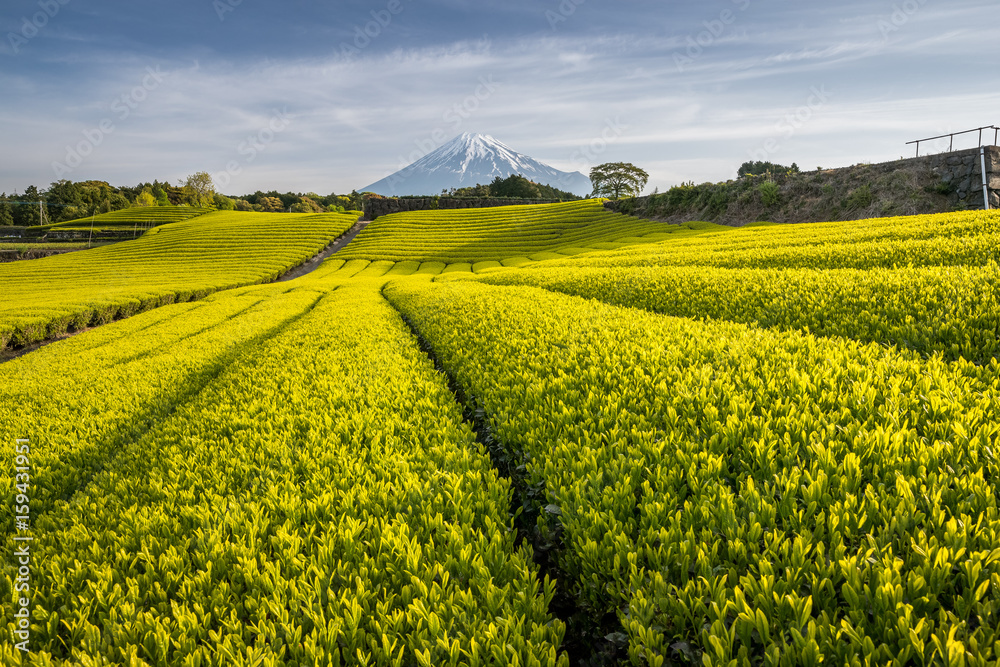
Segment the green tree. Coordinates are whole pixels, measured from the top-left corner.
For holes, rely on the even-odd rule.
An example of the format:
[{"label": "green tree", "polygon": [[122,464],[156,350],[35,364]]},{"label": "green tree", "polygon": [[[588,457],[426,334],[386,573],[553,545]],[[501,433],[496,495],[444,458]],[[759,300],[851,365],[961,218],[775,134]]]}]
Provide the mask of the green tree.
[{"label": "green tree", "polygon": [[167,192],[163,188],[158,188],[154,190],[154,196],[156,200],[156,206],[170,206],[171,204]]},{"label": "green tree", "polygon": [[9,226],[14,224],[14,221],[11,209],[12,209],[8,201],[6,194],[0,195],[0,226]]},{"label": "green tree", "polygon": [[230,211],[235,209],[236,202],[232,199],[223,195],[216,193],[213,198],[213,204],[218,211]]},{"label": "green tree", "polygon": [[265,196],[258,199],[257,205],[262,212],[281,212],[285,210],[282,200],[276,197],[271,197]]},{"label": "green tree", "polygon": [[136,198],[134,206],[139,207],[153,207],[157,205],[157,202],[150,189],[143,189]]},{"label": "green tree", "polygon": [[17,204],[12,207],[12,215],[15,225],[20,226],[32,226],[40,224],[39,203],[41,194],[36,186],[29,186],[22,195],[12,198]]},{"label": "green tree", "polygon": [[738,171],[738,177],[743,178],[747,176],[772,176],[777,174],[794,173],[800,173],[799,168],[795,162],[789,167],[774,163],[765,161],[748,161],[743,163]]},{"label": "green tree", "polygon": [[299,201],[291,206],[291,211],[294,213],[321,213],[325,211],[316,200],[309,196],[303,196]]},{"label": "green tree", "polygon": [[212,206],[216,192],[211,175],[206,172],[198,172],[194,174],[189,175],[185,181],[181,182],[184,192],[185,201],[193,206],[202,208]]},{"label": "green tree", "polygon": [[103,181],[83,181],[75,184],[79,190],[82,203],[80,210],[83,216],[88,216],[95,212],[99,214],[128,208],[132,205],[127,198],[116,188]]},{"label": "green tree", "polygon": [[648,182],[649,176],[646,171],[630,163],[619,162],[602,164],[592,169],[590,175],[594,190],[593,197],[607,197],[613,199],[619,199],[623,197],[634,197],[640,195]]},{"label": "green tree", "polygon": [[491,186],[487,185],[477,184],[475,186],[453,189],[449,192],[449,196],[457,197],[488,198],[492,196]]},{"label": "green tree", "polygon": [[353,190],[348,196],[351,202],[349,207],[344,207],[349,210],[362,211],[364,207],[364,198],[363,193],[359,193],[355,190]]},{"label": "green tree", "polygon": [[490,196],[500,198],[512,198],[535,199],[540,198],[539,186],[520,174],[510,176],[504,179],[497,176],[489,186],[489,190]]}]

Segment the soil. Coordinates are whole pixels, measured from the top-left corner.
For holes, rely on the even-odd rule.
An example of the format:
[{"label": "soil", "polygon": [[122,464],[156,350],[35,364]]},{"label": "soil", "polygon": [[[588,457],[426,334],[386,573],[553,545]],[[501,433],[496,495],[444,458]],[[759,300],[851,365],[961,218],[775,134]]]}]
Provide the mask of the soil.
[{"label": "soil", "polygon": [[87,328],[65,333],[53,338],[42,341],[20,348],[12,349],[13,348],[0,349],[0,363],[10,361],[53,343],[73,337],[91,330],[96,327],[87,327]]},{"label": "soil", "polygon": [[24,261],[42,258],[84,250],[87,248],[59,249],[38,250],[29,248],[25,250],[0,250],[0,263],[8,263],[18,261]]},{"label": "soil", "polygon": [[346,246],[364,229],[370,224],[371,220],[359,220],[350,230],[336,240],[321,252],[297,267],[293,268],[274,282],[286,282],[306,275],[314,271],[329,257],[342,249]]}]

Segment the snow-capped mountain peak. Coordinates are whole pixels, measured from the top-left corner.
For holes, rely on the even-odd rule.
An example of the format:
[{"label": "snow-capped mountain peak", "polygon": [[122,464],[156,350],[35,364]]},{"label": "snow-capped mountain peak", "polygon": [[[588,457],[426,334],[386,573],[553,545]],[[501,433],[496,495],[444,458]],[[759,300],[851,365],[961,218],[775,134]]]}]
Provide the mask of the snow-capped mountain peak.
[{"label": "snow-capped mountain peak", "polygon": [[491,183],[496,177],[505,178],[514,174],[519,174],[533,181],[584,196],[591,192],[591,184],[588,178],[579,172],[563,172],[515,151],[504,143],[487,134],[464,133],[399,171],[361,190],[389,196],[422,195],[436,195],[444,190]]}]

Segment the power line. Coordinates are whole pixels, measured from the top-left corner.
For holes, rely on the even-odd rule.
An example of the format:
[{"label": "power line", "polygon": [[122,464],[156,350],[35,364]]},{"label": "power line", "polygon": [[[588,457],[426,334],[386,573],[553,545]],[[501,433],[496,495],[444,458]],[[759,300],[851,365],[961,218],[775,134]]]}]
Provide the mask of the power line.
[{"label": "power line", "polygon": [[49,206],[58,207],[72,207],[78,205],[68,204],[55,204],[44,202],[34,201],[36,202],[28,202],[5,200],[0,199],[0,203],[6,203],[10,205],[32,205],[32,206],[40,204],[49,207]]}]

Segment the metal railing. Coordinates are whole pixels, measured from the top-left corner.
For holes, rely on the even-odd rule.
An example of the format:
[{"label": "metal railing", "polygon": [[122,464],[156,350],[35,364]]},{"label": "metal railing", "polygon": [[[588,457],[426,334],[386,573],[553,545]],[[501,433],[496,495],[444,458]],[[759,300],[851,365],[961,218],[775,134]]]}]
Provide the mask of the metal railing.
[{"label": "metal railing", "polygon": [[975,132],[979,132],[979,140],[978,147],[983,145],[983,131],[992,129],[994,132],[994,140],[993,145],[998,145],[998,139],[1000,139],[1000,129],[996,126],[985,126],[970,130],[942,135],[935,137],[908,142],[907,141],[906,145],[916,144],[916,157],[919,157],[919,151],[920,143],[946,138],[950,139],[949,149],[948,152],[952,152],[954,147],[954,137]]}]

